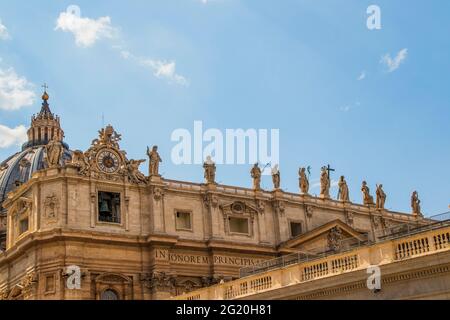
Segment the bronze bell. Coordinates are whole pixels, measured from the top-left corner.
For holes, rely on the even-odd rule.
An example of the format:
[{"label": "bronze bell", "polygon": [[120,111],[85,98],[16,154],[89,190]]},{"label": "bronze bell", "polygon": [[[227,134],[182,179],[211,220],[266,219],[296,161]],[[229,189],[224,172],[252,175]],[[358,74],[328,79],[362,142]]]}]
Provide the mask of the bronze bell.
[{"label": "bronze bell", "polygon": [[102,200],[101,202],[100,209],[100,213],[110,213],[110,208],[109,210],[108,202],[106,200]]}]

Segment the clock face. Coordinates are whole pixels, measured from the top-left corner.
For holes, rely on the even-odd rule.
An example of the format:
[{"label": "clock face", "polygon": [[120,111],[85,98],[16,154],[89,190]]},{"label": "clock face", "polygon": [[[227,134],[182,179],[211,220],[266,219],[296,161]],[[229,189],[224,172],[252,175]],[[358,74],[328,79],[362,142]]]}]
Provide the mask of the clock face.
[{"label": "clock face", "polygon": [[97,163],[101,171],[105,172],[106,173],[114,173],[119,170],[120,164],[120,158],[118,154],[114,151],[107,149],[108,150],[104,150],[100,151],[97,157]]}]

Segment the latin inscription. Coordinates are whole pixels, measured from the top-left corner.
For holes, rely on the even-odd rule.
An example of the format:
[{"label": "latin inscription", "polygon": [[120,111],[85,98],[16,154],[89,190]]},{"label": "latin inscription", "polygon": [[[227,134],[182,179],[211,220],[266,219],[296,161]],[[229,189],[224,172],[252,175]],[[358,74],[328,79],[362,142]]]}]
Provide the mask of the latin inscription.
[{"label": "latin inscription", "polygon": [[[157,249],[155,251],[155,256],[156,260],[162,260],[177,264],[198,264],[207,265],[211,264],[211,258],[208,256],[193,255],[189,254],[175,253],[171,253],[167,250]],[[228,265],[237,266],[241,267],[252,266],[265,261],[264,259],[257,259],[253,258],[241,257],[218,255],[214,255],[212,259],[214,264],[223,265]]]}]

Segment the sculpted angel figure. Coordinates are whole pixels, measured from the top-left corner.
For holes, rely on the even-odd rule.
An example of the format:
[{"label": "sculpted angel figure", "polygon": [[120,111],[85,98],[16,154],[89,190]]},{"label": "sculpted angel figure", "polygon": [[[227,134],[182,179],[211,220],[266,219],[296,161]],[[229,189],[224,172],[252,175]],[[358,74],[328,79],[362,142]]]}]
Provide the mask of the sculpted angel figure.
[{"label": "sculpted angel figure", "polygon": [[251,170],[251,176],[253,179],[253,189],[255,190],[259,190],[261,189],[260,185],[261,181],[261,170],[259,167],[258,163],[256,163]]},{"label": "sculpted angel figure", "polygon": [[159,176],[159,165],[162,161],[162,160],[158,152],[158,146],[153,146],[151,152],[149,147],[147,147],[147,154],[149,158],[149,175],[152,176]]},{"label": "sculpted angel figure", "polygon": [[79,173],[82,174],[89,170],[89,164],[84,153],[83,152],[79,150],[74,150],[72,156],[71,164],[79,169]]},{"label": "sculpted angel figure", "polygon": [[51,141],[47,144],[45,148],[46,150],[46,155],[47,163],[49,167],[55,167],[60,165],[60,161],[63,153],[63,146],[61,142],[58,139],[56,135],[54,135]]},{"label": "sculpted angel figure", "polygon": [[306,174],[306,168],[303,167],[299,169],[299,183],[300,189],[303,194],[308,194],[309,190],[309,182],[308,178]]},{"label": "sculpted angel figure", "polygon": [[139,171],[139,166],[147,160],[134,160],[132,159],[128,161],[126,165],[128,173],[128,177],[129,177],[131,181],[135,183],[146,182],[146,178],[144,174]]}]

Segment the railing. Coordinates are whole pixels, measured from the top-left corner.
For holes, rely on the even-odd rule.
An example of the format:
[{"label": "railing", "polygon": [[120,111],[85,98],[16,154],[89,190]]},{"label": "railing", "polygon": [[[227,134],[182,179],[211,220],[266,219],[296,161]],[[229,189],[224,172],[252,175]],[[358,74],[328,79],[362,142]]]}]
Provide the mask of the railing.
[{"label": "railing", "polygon": [[434,228],[430,227],[428,229],[422,228],[421,232],[410,233],[397,238],[375,243],[370,247],[364,246],[349,248],[347,252],[309,256],[299,252],[297,259],[293,259],[292,255],[284,258],[284,264],[277,264],[270,260],[267,264],[268,268],[264,273],[253,274],[237,280],[205,288],[173,298],[179,300],[217,300],[246,298],[261,293],[332,276],[335,276],[360,270],[364,270],[371,265],[384,265],[401,260],[411,259],[443,251],[450,250],[450,222],[434,224]]}]

